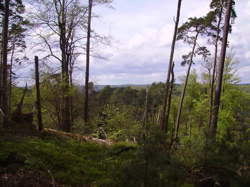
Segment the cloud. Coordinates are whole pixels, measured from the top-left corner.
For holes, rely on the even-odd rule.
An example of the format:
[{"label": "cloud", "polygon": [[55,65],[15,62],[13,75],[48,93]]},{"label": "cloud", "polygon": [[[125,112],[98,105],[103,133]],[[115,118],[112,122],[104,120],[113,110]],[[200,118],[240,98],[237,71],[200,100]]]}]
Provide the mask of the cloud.
[{"label": "cloud", "polygon": [[[106,58],[106,60],[92,58],[90,67],[91,75],[91,80],[99,84],[127,84],[132,83],[136,84],[143,83],[150,83],[158,81],[165,81],[168,64],[171,43],[173,35],[174,19],[176,12],[177,1],[156,0],[152,1],[140,0],[115,0],[113,4],[114,9],[109,9],[105,7],[94,7],[94,12],[101,17],[93,20],[93,29],[98,33],[112,37],[112,42],[111,46],[98,46],[91,44],[95,50],[94,53]],[[230,36],[230,45],[234,50],[235,56],[239,62],[239,74],[243,82],[250,82],[250,78],[246,75],[250,70],[249,61],[250,63],[250,36],[248,32],[250,31],[250,22],[248,21],[250,14],[250,1],[239,1],[236,5],[236,10],[238,17],[235,21],[232,34]],[[190,0],[188,1],[183,1],[180,24],[184,23],[189,17],[197,16],[197,17],[205,15],[209,10],[209,6],[210,0]],[[176,66],[175,67],[176,77],[185,75],[187,67],[180,66],[181,59],[182,55],[188,52],[191,48],[179,41],[176,46],[175,59]],[[75,74],[75,81],[81,84],[84,79],[84,67],[85,57],[81,55],[79,69]],[[193,68],[196,68],[200,73],[201,67],[199,66],[200,60],[196,58],[196,63]]]},{"label": "cloud", "polygon": [[[152,2],[146,1],[143,2],[138,0],[128,1],[117,0],[115,4],[115,10],[110,11],[108,15],[102,14],[99,10],[103,21],[114,25],[109,25],[112,29],[112,37],[118,42],[113,44],[109,52],[112,54],[108,61],[93,60],[92,69],[91,74],[93,78],[97,78],[101,84],[124,83],[151,83],[157,81],[164,81],[166,76],[167,69],[174,24],[173,20],[176,9],[176,1],[167,2],[162,0],[156,0]],[[248,33],[250,29],[250,24],[247,20],[250,15],[248,10],[250,7],[250,2],[244,1],[239,1],[236,7],[238,17],[235,21],[233,32],[230,37],[231,46],[236,54],[236,57],[239,62],[239,74],[243,82],[250,81],[250,79],[246,79],[245,75],[250,69],[246,68],[250,58],[250,36]],[[191,1],[183,1],[181,17],[181,23],[185,22],[189,17],[205,15],[209,10],[209,0]],[[176,65],[175,71],[177,76],[185,75],[186,67],[180,67],[181,56],[191,49],[179,42],[176,47],[175,61]],[[106,29],[98,27],[98,21],[96,27],[101,32]],[[193,67],[200,71],[201,68],[198,64]],[[103,49],[96,50],[105,56]]]},{"label": "cloud", "polygon": [[233,26],[233,31],[231,35],[230,36],[230,40],[233,51],[238,62],[239,62],[238,67],[238,74],[241,79],[242,84],[243,83],[250,83],[249,73],[250,71],[250,65],[249,67],[250,59],[250,37],[249,33],[250,29],[250,24],[248,20],[249,20],[250,12],[248,11],[250,7],[250,2],[248,1],[241,1],[236,4],[237,19],[236,17],[235,23]]}]

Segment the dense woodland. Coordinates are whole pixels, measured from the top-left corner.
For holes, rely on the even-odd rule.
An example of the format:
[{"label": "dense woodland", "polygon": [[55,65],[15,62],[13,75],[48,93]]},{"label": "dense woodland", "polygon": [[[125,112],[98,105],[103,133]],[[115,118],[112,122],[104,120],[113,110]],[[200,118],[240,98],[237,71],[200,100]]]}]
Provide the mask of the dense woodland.
[{"label": "dense woodland", "polygon": [[[109,38],[96,33],[91,23],[98,18],[94,11],[94,7],[101,6],[112,7],[112,0],[91,0],[87,1],[71,0],[4,0],[0,2],[1,23],[0,104],[0,186],[128,186],[149,187],[160,186],[193,187],[235,187],[250,186],[250,84],[241,84],[237,72],[239,62],[235,57],[234,51],[230,49],[229,35],[234,29],[233,20],[237,21],[236,0],[210,0],[210,11],[202,17],[190,17],[182,26],[179,22],[182,15],[182,0],[175,0],[177,8],[175,17],[173,38],[168,62],[166,62],[166,82],[147,85],[115,86],[109,85],[102,87],[94,84],[90,78],[91,58],[103,58],[93,53],[96,45],[110,45]],[[27,64],[33,64],[32,77],[34,83],[30,86],[21,86],[17,72]],[[177,42],[184,43],[189,46],[190,51],[182,56],[182,62],[175,61],[175,48]],[[175,67],[176,62],[186,67],[187,73],[177,82]],[[25,51],[38,46],[42,48],[27,58]],[[73,77],[80,73],[84,74],[85,79],[81,82],[75,83]],[[201,63],[204,71],[198,73],[192,66],[196,63]],[[85,73],[77,70],[79,63],[85,65]],[[30,42],[32,37],[36,42]]]}]

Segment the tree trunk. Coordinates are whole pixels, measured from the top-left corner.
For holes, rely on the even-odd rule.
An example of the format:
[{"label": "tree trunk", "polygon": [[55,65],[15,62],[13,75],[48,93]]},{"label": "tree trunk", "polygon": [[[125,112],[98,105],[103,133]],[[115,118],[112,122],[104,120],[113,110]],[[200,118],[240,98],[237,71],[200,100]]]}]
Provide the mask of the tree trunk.
[{"label": "tree trunk", "polygon": [[168,103],[171,102],[170,83],[171,70],[172,70],[174,54],[175,50],[175,46],[177,37],[179,21],[181,8],[182,0],[178,0],[177,14],[176,17],[174,33],[171,47],[171,51],[170,55],[169,64],[168,70],[166,83],[165,88],[166,86],[165,93],[163,108],[161,124],[161,130],[166,131],[167,131],[168,127],[169,113],[171,105],[171,104]]},{"label": "tree trunk", "polygon": [[[72,31],[68,48],[68,57],[69,73],[69,84],[71,91],[73,88],[73,75],[75,59],[73,58],[75,47],[73,44],[74,42],[74,32]],[[74,103],[73,96],[71,93],[69,100],[70,98],[70,119],[72,125],[74,121],[73,113],[73,111]]]},{"label": "tree trunk", "polygon": [[68,44],[66,37],[66,28],[65,5],[65,0],[63,0],[62,3],[61,8],[61,12],[59,16],[59,20],[60,38],[60,45],[62,62],[62,88],[63,92],[62,101],[62,108],[61,112],[62,124],[62,129],[67,132],[70,132],[71,128],[70,111],[69,83],[69,76],[67,52],[67,42]]},{"label": "tree trunk", "polygon": [[89,0],[88,17],[87,37],[86,50],[86,64],[85,81],[85,96],[84,113],[84,120],[86,124],[88,123],[89,119],[89,105],[88,101],[89,91],[89,73],[90,55],[90,48],[91,30],[91,23],[92,9],[93,1],[91,0]]},{"label": "tree trunk", "polygon": [[8,72],[7,62],[8,50],[8,35],[9,17],[9,8],[10,0],[5,0],[4,7],[3,25],[2,36],[2,91],[1,89],[2,95],[2,103],[1,101],[2,106],[2,110],[4,114],[3,126],[6,127],[8,126],[9,113],[8,112]]},{"label": "tree trunk", "polygon": [[148,118],[148,92],[149,92],[148,88],[146,88],[145,103],[144,111],[143,120],[143,127],[145,128],[147,124]]},{"label": "tree trunk", "polygon": [[214,59],[213,70],[211,82],[210,95],[210,102],[209,119],[209,126],[211,126],[212,117],[213,109],[214,90],[214,86],[215,82],[216,74],[217,61],[218,55],[218,45],[220,37],[220,27],[222,19],[223,8],[222,7],[220,11],[219,18],[217,27],[217,31],[215,45],[215,54]]},{"label": "tree trunk", "polygon": [[11,103],[12,99],[12,75],[13,61],[15,49],[15,44],[13,41],[12,48],[11,57],[10,61],[11,63],[10,62],[9,77],[9,104],[8,102],[9,108],[9,114],[11,114],[11,109],[12,101]]},{"label": "tree trunk", "polygon": [[[73,110],[74,102],[72,94],[70,97],[70,120],[73,125],[74,119],[73,114]],[[70,84],[70,88],[73,89],[73,76],[72,78],[73,74],[73,67],[70,67],[69,78]]]},{"label": "tree trunk", "polygon": [[216,87],[215,97],[214,102],[214,106],[211,124],[210,131],[211,129],[211,135],[214,139],[216,136],[217,126],[219,110],[220,105],[220,101],[222,85],[223,78],[224,66],[226,54],[227,45],[228,41],[228,36],[230,25],[230,21],[232,9],[232,0],[228,0],[227,3],[227,7],[224,25],[223,38],[221,50],[220,58],[218,66],[218,75]]},{"label": "tree trunk", "polygon": [[37,114],[38,124],[38,128],[40,132],[43,130],[42,118],[41,107],[40,91],[39,73],[39,67],[38,58],[39,57],[35,56],[35,70],[36,86],[36,94],[37,102],[36,100]]},{"label": "tree trunk", "polygon": [[[168,102],[167,111],[166,115],[166,119],[169,119],[170,111],[171,107],[172,95],[174,84],[175,77],[174,76],[174,64],[173,62],[171,73],[171,85],[169,93]],[[166,131],[168,131],[168,126],[166,126]]]},{"label": "tree trunk", "polygon": [[[2,102],[2,96],[3,92],[2,89],[2,85],[3,81],[1,80],[3,80],[2,77],[3,79],[2,75],[3,71],[3,67],[2,58],[3,60],[2,55],[2,44],[1,42],[0,51],[0,110],[1,112]],[[0,119],[1,121],[1,117]]]},{"label": "tree trunk", "polygon": [[186,89],[187,86],[190,73],[193,62],[193,59],[197,43],[197,39],[199,34],[198,30],[197,33],[195,37],[192,51],[190,59],[190,61],[186,77],[184,85],[182,92],[182,93],[178,109],[177,116],[175,124],[175,130],[174,139],[176,140],[178,138],[178,134],[180,123],[180,121],[182,110],[184,100]]}]

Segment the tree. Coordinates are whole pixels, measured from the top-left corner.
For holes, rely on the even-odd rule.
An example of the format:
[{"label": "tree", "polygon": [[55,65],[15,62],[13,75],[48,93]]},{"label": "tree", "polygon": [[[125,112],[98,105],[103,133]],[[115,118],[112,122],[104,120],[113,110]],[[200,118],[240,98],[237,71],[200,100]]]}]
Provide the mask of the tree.
[{"label": "tree", "polygon": [[89,90],[88,85],[89,87],[89,74],[90,56],[90,48],[91,30],[92,12],[93,0],[89,0],[88,11],[88,16],[87,31],[87,35],[86,52],[86,64],[85,81],[85,96],[84,113],[84,120],[86,124],[88,123],[89,119],[89,106],[88,101],[89,93],[88,95]]},{"label": "tree", "polygon": [[[218,55],[218,51],[219,43],[222,39],[221,32],[223,28],[222,23],[223,16],[225,11],[224,10],[226,7],[226,0],[213,0],[210,5],[211,10],[212,9],[207,15],[208,18],[211,19],[211,27],[208,35],[212,38],[212,41],[214,45],[214,58],[212,68],[212,74],[210,78],[210,102],[209,121],[209,127],[211,124],[213,107],[214,91],[214,90],[216,78],[216,71]],[[231,13],[232,18],[235,18],[236,16],[235,10],[233,8],[232,10],[232,15]],[[230,27],[231,29],[231,24]]]},{"label": "tree", "polygon": [[[20,52],[26,47],[24,39],[25,37],[24,32],[27,30],[26,25],[29,23],[23,17],[23,13],[25,12],[25,8],[22,2],[22,0],[16,0],[14,1],[10,1],[9,6],[9,13],[8,34],[8,47],[7,52],[10,53],[10,62],[8,66],[8,74],[7,78],[9,86],[7,95],[9,96],[8,99],[8,112],[10,115],[11,111],[11,92],[12,74],[13,74],[12,70],[12,66],[15,60],[21,60],[17,57],[14,57],[14,53],[18,51],[20,51]],[[0,14],[3,20],[5,13],[5,6],[3,1],[1,1],[0,4]],[[0,77],[0,89],[2,89],[3,79],[3,75],[1,72]],[[0,66],[1,71],[2,71],[3,61],[3,59],[1,59]],[[3,42],[3,37],[2,33],[0,34],[1,42]],[[3,28],[3,23],[4,22],[0,23],[0,27]],[[2,96],[3,92],[0,92],[0,98],[2,98]]]},{"label": "tree", "polygon": [[183,41],[191,45],[192,45],[192,50],[187,55],[183,55],[183,60],[182,65],[188,64],[188,68],[185,81],[180,100],[176,119],[175,124],[175,129],[174,138],[177,139],[180,124],[180,120],[182,111],[183,104],[186,90],[191,69],[193,63],[193,58],[197,55],[202,55],[205,60],[209,54],[210,56],[210,54],[206,47],[199,46],[198,43],[197,44],[199,35],[204,35],[206,32],[206,30],[210,24],[210,22],[208,22],[208,20],[203,17],[201,18],[189,18],[189,21],[185,23],[179,28],[178,39]]},{"label": "tree", "polygon": [[4,114],[3,125],[5,127],[7,127],[8,123],[9,116],[8,111],[8,72],[7,74],[8,69],[7,65],[8,49],[8,45],[9,27],[9,12],[10,0],[5,0],[4,9],[3,21],[2,38],[2,77],[2,81],[1,94],[2,92],[1,101],[2,109]]},{"label": "tree", "polygon": [[[70,116],[71,112],[71,100],[69,95],[70,87],[70,81],[72,81],[72,75],[75,51],[76,49],[85,38],[82,34],[79,34],[79,30],[85,30],[86,24],[86,13],[87,9],[84,5],[83,7],[78,0],[74,0],[48,1],[37,0],[39,8],[38,13],[34,12],[32,19],[34,26],[40,29],[44,29],[48,32],[38,33],[39,36],[50,51],[48,57],[52,57],[60,62],[61,66],[61,76],[62,96],[60,109],[61,113],[61,124],[62,130],[66,131],[70,131],[72,125]],[[54,45],[59,47],[59,52],[56,47],[55,49]]]},{"label": "tree", "polygon": [[[53,57],[51,58],[55,60],[60,63],[61,75],[62,94],[61,107],[62,129],[69,132],[72,125],[72,107],[73,101],[69,94],[73,81],[73,71],[76,64],[77,59],[81,54],[85,54],[80,50],[85,50],[82,44],[85,43],[87,38],[85,34],[87,30],[88,8],[86,4],[82,4],[79,0],[62,0],[58,1],[54,0],[53,1],[45,0],[36,0],[36,6],[40,8],[33,12],[31,17],[33,24],[37,30],[37,34],[40,38],[43,44],[46,46],[44,51],[49,52],[49,55],[45,56],[48,58]],[[94,39],[98,41],[102,39],[101,37],[92,31],[91,32]],[[104,4],[110,2],[109,0],[97,0],[95,4]]]},{"label": "tree", "polygon": [[175,47],[177,37],[179,22],[181,8],[182,0],[179,0],[178,3],[176,19],[175,24],[174,33],[171,48],[169,63],[167,76],[166,85],[165,95],[164,99],[162,117],[161,124],[161,128],[163,131],[167,131],[168,127],[168,123],[169,115],[171,104],[171,97],[172,91],[171,86],[172,86],[171,82],[174,82],[172,81],[170,82],[170,76],[172,76],[172,80],[174,80],[173,70],[174,66],[174,60],[173,62],[174,57]]},{"label": "tree", "polygon": [[218,69],[218,77],[216,87],[216,89],[214,101],[214,106],[211,124],[211,134],[212,138],[215,138],[216,134],[218,118],[219,113],[220,101],[221,93],[223,78],[224,67],[226,52],[228,41],[228,37],[230,26],[230,20],[232,11],[233,1],[234,0],[228,0],[227,3],[227,8],[225,18],[223,34],[223,39],[222,44],[220,57]]},{"label": "tree", "polygon": [[[26,59],[26,57],[22,57],[24,51],[26,47],[25,36],[26,31],[28,30],[28,26],[29,24],[28,20],[24,19],[23,15],[25,11],[25,8],[21,1],[18,1],[17,3],[11,6],[12,10],[14,8],[14,9],[11,13],[10,17],[9,40],[8,52],[10,53],[9,76],[9,93],[8,91],[9,99],[9,104],[8,102],[9,108],[9,113],[11,114],[12,89],[13,81],[13,76],[14,74],[13,67],[15,64],[15,62],[19,64],[19,66],[22,62],[22,61]],[[12,6],[16,6],[14,7],[12,8]]]},{"label": "tree", "polygon": [[[89,0],[88,3],[88,13],[87,30],[87,34],[86,51],[86,61],[85,78],[85,93],[84,110],[84,120],[86,124],[89,122],[89,85],[89,78],[90,60],[90,48],[92,28],[91,29],[92,15],[92,9],[94,5],[94,1],[93,0]],[[100,4],[110,3],[113,1],[111,0],[96,0],[95,3]]]},{"label": "tree", "polygon": [[38,127],[39,131],[42,131],[43,129],[42,118],[41,105],[40,90],[40,83],[39,79],[40,81],[39,70],[39,61],[38,56],[35,56],[35,71],[36,87],[36,105],[37,111]]}]

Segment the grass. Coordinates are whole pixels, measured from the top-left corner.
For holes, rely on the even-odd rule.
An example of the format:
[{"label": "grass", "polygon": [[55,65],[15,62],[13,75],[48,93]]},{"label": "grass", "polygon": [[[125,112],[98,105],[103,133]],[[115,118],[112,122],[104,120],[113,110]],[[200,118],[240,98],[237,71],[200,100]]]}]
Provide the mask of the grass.
[{"label": "grass", "polygon": [[108,147],[94,143],[80,142],[67,138],[58,137],[49,135],[27,136],[29,137],[14,135],[10,133],[5,134],[1,133],[0,137],[2,141],[0,143],[0,174],[9,173],[16,173],[21,170],[28,171],[32,171],[50,179],[51,181],[55,180],[58,184],[62,184],[68,186],[112,186],[114,179],[115,168],[130,157],[133,158],[133,150],[135,146],[129,144],[123,143]]}]

